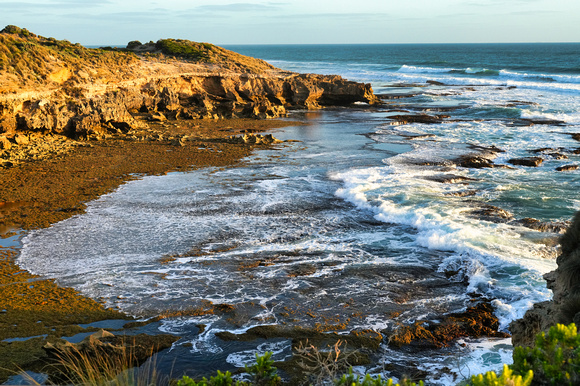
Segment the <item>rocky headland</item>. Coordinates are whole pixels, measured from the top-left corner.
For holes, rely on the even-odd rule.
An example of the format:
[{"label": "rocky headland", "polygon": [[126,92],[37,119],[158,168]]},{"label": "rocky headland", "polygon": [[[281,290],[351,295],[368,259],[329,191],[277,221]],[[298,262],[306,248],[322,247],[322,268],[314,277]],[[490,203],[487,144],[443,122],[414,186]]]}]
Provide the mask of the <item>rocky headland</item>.
[{"label": "rocky headland", "polygon": [[[326,106],[344,106],[359,102],[374,104],[379,102],[369,85],[348,81],[336,76],[292,73],[280,70],[261,60],[244,56],[210,44],[170,39],[144,44],[134,41],[125,49],[89,49],[77,44],[39,36],[15,26],[9,26],[0,31],[0,150],[8,151],[14,146],[25,145],[38,136],[62,135],[74,139],[101,139],[119,133],[135,140],[151,121],[164,121],[168,119],[233,118],[273,118],[285,116],[289,109],[316,109]],[[8,162],[5,153],[0,155],[4,164]]]}]

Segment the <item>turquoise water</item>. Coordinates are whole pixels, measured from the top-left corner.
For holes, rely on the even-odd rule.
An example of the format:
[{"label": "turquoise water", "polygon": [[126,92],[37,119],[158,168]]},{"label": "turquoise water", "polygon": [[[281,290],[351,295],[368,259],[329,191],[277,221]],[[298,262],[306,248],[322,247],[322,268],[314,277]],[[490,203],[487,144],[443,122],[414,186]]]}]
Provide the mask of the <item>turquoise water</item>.
[{"label": "turquoise water", "polygon": [[[267,46],[237,46],[228,48],[264,59],[283,69],[341,75],[352,80],[370,82],[377,94],[406,96],[373,109],[363,105],[349,108],[291,112],[289,119],[306,121],[309,125],[280,129],[274,133],[277,138],[298,140],[252,155],[239,167],[223,170],[205,170],[148,177],[131,182],[89,204],[87,213],[24,236],[19,264],[30,271],[53,278],[121,310],[147,319],[162,312],[198,308],[208,301],[236,306],[236,322],[227,315],[171,318],[161,321],[159,331],[181,335],[182,339],[157,362],[174,371],[199,376],[218,369],[233,369],[253,360],[255,351],[274,351],[276,361],[291,356],[289,339],[235,343],[221,341],[214,333],[225,330],[240,333],[255,325],[279,324],[289,327],[314,327],[317,322],[308,312],[340,322],[350,321],[340,332],[370,328],[387,336],[400,324],[439,320],[446,313],[464,310],[475,293],[491,300],[504,331],[534,303],[551,298],[541,275],[555,268],[557,234],[522,227],[517,220],[531,217],[544,222],[567,222],[580,207],[578,196],[579,171],[557,172],[555,167],[579,164],[578,143],[569,133],[580,133],[580,44],[514,45]],[[510,340],[464,340],[447,349],[421,351],[395,350],[384,344],[371,365],[357,370],[394,376],[390,364],[427,371],[430,384],[451,385],[467,375],[498,368],[511,360]],[[509,159],[536,155],[530,151],[542,148],[543,164],[537,168],[520,167],[477,169],[459,167],[456,158],[493,146],[502,150],[493,161],[498,165],[509,165]],[[389,125],[390,110],[449,115],[442,123]],[[502,218],[478,214],[492,206],[510,214]],[[159,261],[171,254],[176,260],[164,264]],[[440,183],[450,176],[458,182]],[[426,85],[431,80],[444,85]]]}]

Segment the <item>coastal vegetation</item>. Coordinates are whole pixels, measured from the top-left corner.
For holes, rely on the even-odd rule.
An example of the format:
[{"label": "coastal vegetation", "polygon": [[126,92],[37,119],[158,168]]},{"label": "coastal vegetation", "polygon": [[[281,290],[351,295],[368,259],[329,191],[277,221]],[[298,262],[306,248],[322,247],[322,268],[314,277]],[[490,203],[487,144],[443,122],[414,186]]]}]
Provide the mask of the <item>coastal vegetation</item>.
[{"label": "coastal vegetation", "polygon": [[164,61],[171,57],[175,60],[218,65],[225,69],[245,73],[259,74],[276,69],[262,60],[244,56],[208,43],[201,43],[180,39],[161,39],[156,42],[142,44],[138,41],[130,41],[126,48],[103,47],[99,48],[88,48],[76,43],[37,35],[24,28],[10,25],[0,31],[0,94],[21,91],[26,88],[66,85],[72,87],[79,84],[104,80],[117,81],[131,78],[135,70],[134,65],[139,64],[140,57],[149,60]]},{"label": "coastal vegetation", "polygon": [[[576,325],[572,323],[568,326],[560,324],[551,327],[547,334],[543,332],[537,335],[536,342],[533,347],[516,347],[513,354],[514,363],[510,365],[504,365],[502,372],[498,374],[494,371],[471,376],[468,380],[461,381],[458,385],[467,386],[528,386],[532,385],[571,386],[580,384],[580,338]],[[268,386],[275,385],[280,382],[271,353],[267,352],[262,356],[256,355],[256,364],[245,367],[245,372],[253,376],[250,382],[235,381],[230,372],[223,373],[219,371],[215,376],[196,381],[184,375],[178,382],[178,386],[217,386],[228,385],[245,386],[249,385]],[[362,375],[354,374],[351,367],[346,374],[340,375],[329,373],[323,378],[310,379],[304,384],[346,386],[393,386],[396,382],[392,379],[384,379],[380,376]],[[416,383],[404,378],[395,385],[404,386],[424,385],[423,381]],[[335,350],[330,352],[329,358],[338,361],[342,359],[341,353],[334,346]]]},{"label": "coastal vegetation", "polygon": [[272,70],[276,70],[276,68],[262,60],[242,55],[215,45],[208,43],[196,42],[183,39],[176,39],[169,38],[165,39],[160,39],[156,42],[150,42],[143,44],[138,41],[132,41],[127,44],[126,48],[121,50],[130,51],[143,56],[156,58],[167,57],[183,61],[198,63],[218,64],[223,68],[244,73],[260,74]]},{"label": "coastal vegetation", "polygon": [[24,87],[29,88],[52,84],[77,83],[84,77],[117,77],[116,73],[128,74],[129,65],[137,61],[137,57],[133,52],[110,51],[99,49],[90,49],[68,41],[42,37],[32,33],[25,29],[14,26],[7,26],[0,33],[0,94],[18,91]]}]

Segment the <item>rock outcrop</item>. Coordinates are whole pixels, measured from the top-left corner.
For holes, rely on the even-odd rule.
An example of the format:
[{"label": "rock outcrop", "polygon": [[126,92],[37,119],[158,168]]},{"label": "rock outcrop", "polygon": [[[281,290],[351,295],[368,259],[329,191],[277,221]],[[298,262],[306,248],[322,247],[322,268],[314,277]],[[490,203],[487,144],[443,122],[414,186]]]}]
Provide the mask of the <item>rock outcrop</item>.
[{"label": "rock outcrop", "polygon": [[374,103],[371,86],[347,81],[338,76],[325,76],[309,74],[294,74],[279,78],[241,74],[217,75],[179,75],[169,78],[148,78],[136,80],[129,85],[116,85],[101,93],[91,93],[90,86],[80,90],[85,97],[72,97],[61,89],[45,97],[29,96],[0,99],[0,133],[5,133],[5,137],[13,138],[17,132],[36,132],[62,134],[75,138],[88,137],[92,134],[104,133],[118,130],[125,131],[143,124],[134,118],[137,113],[161,113],[170,119],[227,118],[243,117],[272,118],[284,116],[288,109],[317,109],[324,106],[347,105],[356,102]]},{"label": "rock outcrop", "polygon": [[[233,118],[240,117],[271,118],[284,116],[288,109],[316,109],[326,106],[342,106],[360,102],[372,104],[379,102],[370,85],[347,81],[338,76],[291,73],[277,69],[260,60],[246,57],[208,44],[172,40],[169,47],[177,52],[184,47],[174,45],[179,43],[196,54],[195,58],[168,58],[161,53],[149,53],[145,56],[138,56],[132,52],[113,52],[105,50],[92,50],[66,42],[37,36],[17,27],[6,28],[0,34],[0,133],[4,138],[2,144],[3,149],[15,143],[18,132],[62,134],[74,138],[87,138],[110,132],[119,133],[144,125],[143,116],[191,119],[206,118]],[[42,63],[32,68],[29,61]],[[114,64],[117,58],[122,65]],[[34,78],[29,74],[40,74]]]},{"label": "rock outcrop", "polygon": [[573,322],[580,326],[580,211],[575,217],[571,225],[560,240],[561,254],[557,259],[558,268],[544,275],[548,287],[553,293],[553,300],[535,304],[532,309],[526,312],[524,317],[511,323],[510,328],[512,335],[512,342],[514,346],[531,346],[535,339],[536,334],[543,331],[547,332],[549,327],[559,323],[568,324]]}]

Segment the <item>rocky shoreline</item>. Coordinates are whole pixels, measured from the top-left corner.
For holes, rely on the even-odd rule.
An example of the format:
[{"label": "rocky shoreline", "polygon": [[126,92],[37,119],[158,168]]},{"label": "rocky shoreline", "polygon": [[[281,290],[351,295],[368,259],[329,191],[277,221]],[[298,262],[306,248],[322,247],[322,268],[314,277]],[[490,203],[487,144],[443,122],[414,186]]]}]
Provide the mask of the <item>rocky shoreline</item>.
[{"label": "rocky shoreline", "polygon": [[[221,59],[208,63],[160,55],[136,56],[132,53],[91,50],[63,41],[40,37],[18,27],[8,26],[0,34],[0,223],[2,238],[15,238],[23,230],[41,228],[83,212],[85,203],[114,189],[124,182],[148,174],[163,174],[173,170],[183,171],[201,167],[224,167],[238,162],[255,148],[268,147],[280,142],[270,135],[255,134],[276,128],[301,123],[266,119],[286,116],[288,109],[316,109],[328,106],[347,106],[357,102],[374,104],[378,102],[369,85],[347,81],[339,77],[289,73],[274,68],[264,62],[232,53],[211,45],[204,46],[208,51],[221,53]],[[82,297],[75,291],[29,274],[14,264],[18,247],[0,247],[1,257],[0,296],[2,300],[0,350],[0,382],[21,370],[45,371],[55,347],[67,346],[62,337],[97,331],[92,322],[128,318],[113,310],[105,309],[97,302]],[[136,335],[139,343],[144,345],[141,351],[152,353],[170,346],[172,341],[165,336]],[[42,66],[31,71],[28,59],[41,56]],[[122,334],[139,332],[140,323],[123,330]]]},{"label": "rocky shoreline", "polygon": [[[287,73],[253,58],[242,58],[210,45],[177,42],[204,52],[204,58],[222,57],[216,61],[193,60],[167,54],[161,46],[133,44],[133,51],[88,50],[79,46],[40,37],[18,28],[7,28],[0,33],[1,41],[17,57],[24,58],[42,49],[56,50],[36,78],[9,71],[0,72],[0,197],[0,230],[6,238],[18,231],[44,227],[83,212],[85,203],[114,189],[124,182],[148,174],[160,174],[203,167],[225,167],[237,163],[254,149],[270,147],[278,143],[273,136],[254,134],[297,123],[268,119],[282,117],[291,109],[317,109],[329,106],[376,105],[382,100],[406,98],[408,93],[375,96],[370,85],[347,81],[337,76]],[[0,325],[17,327],[4,330],[0,343],[0,367],[41,369],[50,351],[42,348],[48,342],[55,345],[59,338],[81,332],[95,332],[95,327],[81,329],[77,324],[125,317],[54,283],[28,274],[13,264],[18,248],[3,248],[0,299],[6,300],[0,319]],[[485,336],[504,337],[489,301],[475,298],[473,304],[465,313],[447,315],[438,323],[419,322],[390,332],[356,331],[345,337],[353,346],[372,355],[386,335],[392,346],[418,350],[444,347],[457,338]],[[512,323],[515,344],[529,344],[529,338],[561,318],[562,310],[568,319],[576,320],[575,283],[561,271],[577,273],[570,259],[563,257],[557,262],[564,264],[560,273],[545,276],[554,292],[554,303],[536,306],[524,320]],[[279,337],[291,338],[294,349],[306,339],[332,344],[339,338],[331,325],[314,329],[257,328],[239,336],[223,334],[222,339],[237,340]],[[479,207],[474,203],[473,216],[499,222],[518,222],[530,228],[557,233],[563,231],[567,224],[545,224],[533,219],[514,219],[510,212],[491,206]],[[417,105],[418,114],[393,103],[389,111],[399,110],[406,114],[389,116],[386,127],[414,122],[432,124],[448,120],[443,107],[434,116]],[[473,147],[473,153],[449,161],[466,168],[513,168],[506,165],[497,165],[492,161],[502,149]],[[440,183],[468,183],[467,178],[447,173],[446,165],[426,160],[409,160],[421,166],[441,168]],[[507,161],[514,166],[534,167],[541,163],[542,157],[556,157],[553,149],[538,149],[532,157]],[[229,313],[234,307],[220,303],[207,312]],[[569,246],[563,248],[563,256],[575,256],[575,241],[568,241]],[[563,239],[576,239],[578,219]],[[103,62],[123,63],[123,68],[103,69]],[[513,125],[545,124],[549,122],[514,120]],[[161,349],[171,344],[170,339],[161,336],[156,343]],[[88,304],[71,318],[67,317],[78,304]],[[35,352],[34,360],[21,361],[25,352]],[[74,49],[75,59],[58,54]],[[9,372],[1,372],[0,381],[7,378]],[[459,272],[444,272],[448,279]],[[409,369],[392,369],[402,374]],[[358,358],[356,363],[365,364],[364,358]],[[43,321],[39,327],[30,321]],[[24,317],[22,303],[28,307]]]}]

